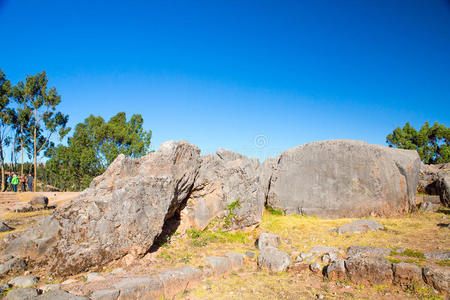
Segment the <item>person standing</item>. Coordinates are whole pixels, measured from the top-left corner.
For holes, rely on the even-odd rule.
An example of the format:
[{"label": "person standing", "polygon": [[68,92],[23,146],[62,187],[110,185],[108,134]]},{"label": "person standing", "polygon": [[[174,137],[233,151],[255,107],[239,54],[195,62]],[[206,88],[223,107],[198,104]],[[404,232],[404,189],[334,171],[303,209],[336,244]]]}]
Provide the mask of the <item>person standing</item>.
[{"label": "person standing", "polygon": [[10,173],[8,173],[7,176],[8,176],[6,180],[3,192],[6,192],[11,182],[11,180],[12,178]]},{"label": "person standing", "polygon": [[32,173],[29,173],[27,179],[28,187],[28,191],[31,192],[33,191],[33,181],[34,177],[30,174]]},{"label": "person standing", "polygon": [[13,187],[13,191],[16,192],[17,192],[17,186],[19,182],[19,179],[15,173],[13,173],[13,176],[11,180],[11,183]]},{"label": "person standing", "polygon": [[20,182],[21,192],[25,192],[26,190],[26,188],[27,176],[24,174],[23,173],[20,179]]}]

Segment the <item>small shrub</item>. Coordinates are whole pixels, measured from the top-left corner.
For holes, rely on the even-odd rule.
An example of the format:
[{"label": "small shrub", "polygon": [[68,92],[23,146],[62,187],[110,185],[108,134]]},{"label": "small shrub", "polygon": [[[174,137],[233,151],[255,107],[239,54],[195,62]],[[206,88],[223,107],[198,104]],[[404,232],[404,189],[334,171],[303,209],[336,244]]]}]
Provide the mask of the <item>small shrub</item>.
[{"label": "small shrub", "polygon": [[436,263],[438,264],[445,267],[450,267],[450,260],[444,260]]},{"label": "small shrub", "polygon": [[272,208],[271,206],[267,205],[266,208],[266,210],[272,214],[272,215],[276,215],[280,216],[284,215],[283,211],[276,209]]},{"label": "small shrub", "polygon": [[404,256],[412,257],[421,259],[425,259],[424,255],[422,252],[413,250],[411,249],[407,249],[403,252],[401,253],[395,252],[397,251],[392,251],[390,255],[393,256],[395,255]]}]

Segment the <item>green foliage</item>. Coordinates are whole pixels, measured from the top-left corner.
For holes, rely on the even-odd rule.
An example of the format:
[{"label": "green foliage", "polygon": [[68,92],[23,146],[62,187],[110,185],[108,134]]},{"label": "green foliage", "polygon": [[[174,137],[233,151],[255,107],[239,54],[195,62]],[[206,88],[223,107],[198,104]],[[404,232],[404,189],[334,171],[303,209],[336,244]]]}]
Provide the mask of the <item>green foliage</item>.
[{"label": "green foliage", "polygon": [[240,208],[241,208],[240,199],[238,198],[237,200],[231,203],[226,206],[226,214],[224,218],[224,227],[227,228],[231,228],[233,223],[236,222],[237,218],[236,217],[236,210]]},{"label": "green foliage", "polygon": [[422,252],[410,249],[407,249],[403,252],[399,253],[395,251],[392,251],[390,255],[393,256],[393,255],[406,256],[421,259],[425,259],[424,255]]},{"label": "green foliage", "polygon": [[106,122],[99,116],[92,115],[85,119],[84,123],[77,124],[75,131],[72,137],[68,139],[68,146],[61,145],[56,148],[49,154],[51,158],[47,163],[48,168],[54,177],[58,177],[59,179],[56,185],[63,190],[81,190],[88,187],[93,178],[103,173],[109,164],[120,154],[134,158],[140,157],[148,153],[150,144],[151,132],[143,130],[143,119],[141,115],[133,115],[129,121],[126,120],[126,115],[123,111],[116,115]]},{"label": "green foliage", "polygon": [[266,205],[266,210],[273,215],[277,215],[280,216],[284,215],[283,211],[276,209],[275,209],[268,205]]},{"label": "green foliage", "polygon": [[450,260],[445,260],[437,262],[437,264],[438,264],[445,267],[450,267]]},{"label": "green foliage", "polygon": [[390,134],[386,137],[386,141],[390,147],[394,147],[404,149],[417,150],[423,162],[430,164],[450,162],[450,128],[436,122],[430,127],[429,123],[427,121],[418,131],[407,122],[403,128],[398,127]]},{"label": "green foliage", "polygon": [[232,233],[224,231],[220,231],[214,232],[209,230],[205,230],[201,231],[201,230],[192,229],[186,231],[187,235],[192,239],[192,245],[195,247],[203,247],[210,243],[237,243],[244,244],[249,241],[248,234],[241,232]]}]

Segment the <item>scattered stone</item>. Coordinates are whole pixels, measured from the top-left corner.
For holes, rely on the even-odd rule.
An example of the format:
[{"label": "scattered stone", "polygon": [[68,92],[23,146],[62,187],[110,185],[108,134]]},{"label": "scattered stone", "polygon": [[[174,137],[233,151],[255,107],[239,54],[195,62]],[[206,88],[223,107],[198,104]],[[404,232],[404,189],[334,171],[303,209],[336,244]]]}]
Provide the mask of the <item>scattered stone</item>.
[{"label": "scattered stone", "polygon": [[314,245],[310,251],[313,254],[323,254],[332,252],[333,253],[338,252],[338,248],[334,247],[325,246],[319,245]]},{"label": "scattered stone", "polygon": [[68,279],[64,281],[60,284],[64,285],[67,285],[78,282],[78,280],[72,279]]},{"label": "scattered stone", "polygon": [[336,229],[336,230],[338,234],[351,233],[364,233],[370,231],[379,230],[383,230],[384,226],[377,222],[373,220],[369,219],[365,219],[361,220],[357,220],[353,222],[349,223],[348,223],[337,228]]},{"label": "scattered stone", "polygon": [[0,286],[0,295],[4,294],[5,292],[11,288],[11,287],[12,286],[7,283],[1,283]]},{"label": "scattered stone", "polygon": [[273,271],[284,271],[288,268],[291,263],[291,257],[286,253],[273,247],[267,247],[259,252],[257,261],[259,268],[266,269]]},{"label": "scattered stone", "polygon": [[34,276],[20,276],[14,278],[9,281],[9,284],[13,285],[14,287],[18,287],[20,288],[33,286],[39,282],[39,278]]},{"label": "scattered stone", "polygon": [[299,257],[303,260],[307,258],[312,257],[312,253],[300,253]]},{"label": "scattered stone", "polygon": [[333,252],[330,252],[326,254],[329,256],[331,262],[336,260],[338,259],[338,255],[337,254]]},{"label": "scattered stone", "polygon": [[5,275],[11,273],[17,273],[22,272],[26,270],[27,266],[24,260],[18,258],[12,257],[4,263],[0,265],[0,275]]},{"label": "scattered stone", "polygon": [[364,217],[373,215],[388,216],[397,214],[415,209],[416,201],[415,197],[419,171],[421,164],[417,151],[397,149],[350,140],[331,140],[310,143],[287,150],[281,153],[275,160],[271,160],[267,169],[271,171],[272,175],[268,177],[268,183],[262,182],[263,187],[268,187],[265,191],[268,205],[275,209],[279,209],[289,214],[302,214],[333,218],[346,217]]},{"label": "scattered stone", "polygon": [[277,248],[280,242],[280,237],[277,235],[270,233],[261,233],[258,239],[258,248],[261,250],[265,248],[270,246],[271,247]]},{"label": "scattered stone", "polygon": [[444,251],[440,252],[430,252],[424,253],[424,257],[427,259],[429,259],[441,261],[446,260],[450,260],[450,251]]},{"label": "scattered stone", "polygon": [[331,259],[329,255],[328,254],[324,254],[326,255],[323,255],[321,259],[324,264],[328,265],[331,261]]},{"label": "scattered stone", "polygon": [[5,223],[4,222],[0,222],[0,232],[6,232],[14,230],[15,229],[9,226]]},{"label": "scattered stone", "polygon": [[232,268],[235,270],[238,270],[242,268],[244,264],[244,255],[240,253],[227,253],[226,255],[230,260],[232,264]]},{"label": "scattered stone", "polygon": [[324,299],[324,295],[322,294],[318,294],[316,295],[317,299]]},{"label": "scattered stone", "polygon": [[90,273],[86,275],[87,282],[90,282],[102,280],[105,278],[98,273],[94,272],[95,273]]},{"label": "scattered stone", "polygon": [[255,253],[254,252],[246,251],[246,256],[250,258],[254,258],[255,257]]},{"label": "scattered stone", "polygon": [[172,299],[173,296],[182,289],[185,289],[189,287],[189,285],[193,286],[195,282],[200,281],[202,274],[201,270],[190,266],[185,266],[166,271],[158,276],[163,283],[164,291],[164,295],[165,299]]},{"label": "scattered stone", "polygon": [[93,292],[90,297],[91,300],[115,300],[119,297],[120,291],[116,289],[105,289],[103,290],[98,290]]},{"label": "scattered stone", "polygon": [[57,290],[61,289],[61,285],[60,283],[57,283],[53,284],[46,284],[39,287],[41,288],[38,288],[44,292],[52,291],[53,290]]},{"label": "scattered stone", "polygon": [[383,257],[366,257],[354,256],[356,257],[351,257],[345,261],[345,267],[347,271],[347,276],[352,282],[364,284],[366,283],[373,284],[383,284],[392,282],[393,278],[392,264]]},{"label": "scattered stone", "polygon": [[322,270],[322,268],[320,264],[318,263],[313,263],[311,264],[310,265],[310,270],[314,273],[320,273]]},{"label": "scattered stone", "polygon": [[162,281],[157,277],[129,277],[122,280],[116,283],[111,287],[114,289],[119,289],[121,299],[158,299],[164,297],[164,289]]},{"label": "scattered stone", "polygon": [[38,296],[38,292],[35,288],[29,287],[25,288],[13,289],[9,291],[7,296],[3,299],[8,300],[28,300],[35,299],[36,296]]},{"label": "scattered stone", "polygon": [[44,195],[36,195],[32,197],[32,198],[29,202],[29,203],[32,207],[39,206],[47,207],[49,202],[49,198]]},{"label": "scattered stone", "polygon": [[437,184],[436,184],[439,191],[441,202],[444,206],[449,207],[450,207],[450,171],[446,171],[448,172],[442,172],[438,174],[439,180],[438,178]]},{"label": "scattered stone", "polygon": [[398,285],[405,287],[408,287],[414,284],[422,281],[422,272],[421,268],[416,265],[408,263],[402,263],[396,263],[392,266],[394,278],[393,282]]},{"label": "scattered stone", "polygon": [[214,256],[210,256],[205,258],[206,263],[211,266],[212,272],[216,275],[223,274],[231,271],[232,269],[232,264],[231,260],[227,257]]},{"label": "scattered stone", "polygon": [[443,267],[434,265],[431,265],[423,268],[423,275],[425,282],[440,292],[446,294],[450,294],[450,268]]},{"label": "scattered stone", "polygon": [[71,294],[66,291],[62,290],[53,290],[34,298],[37,300],[89,300],[89,298],[81,296]]},{"label": "scattered stone", "polygon": [[351,257],[354,256],[386,256],[390,254],[392,252],[391,249],[379,247],[367,246],[350,246],[347,250],[347,255]]},{"label": "scattered stone", "polygon": [[289,271],[293,273],[303,273],[308,270],[309,270],[309,263],[302,263],[297,262],[289,267]]},{"label": "scattered stone", "polygon": [[401,249],[397,249],[394,251],[400,254],[404,253],[406,250],[405,248],[399,248]]},{"label": "scattered stone", "polygon": [[419,210],[426,211],[436,211],[440,206],[439,204],[435,204],[430,202],[423,202],[419,204]]},{"label": "scattered stone", "polygon": [[327,277],[332,280],[336,280],[345,281],[347,278],[345,266],[345,261],[341,259],[342,260],[336,260],[326,267],[326,271],[325,272]]}]

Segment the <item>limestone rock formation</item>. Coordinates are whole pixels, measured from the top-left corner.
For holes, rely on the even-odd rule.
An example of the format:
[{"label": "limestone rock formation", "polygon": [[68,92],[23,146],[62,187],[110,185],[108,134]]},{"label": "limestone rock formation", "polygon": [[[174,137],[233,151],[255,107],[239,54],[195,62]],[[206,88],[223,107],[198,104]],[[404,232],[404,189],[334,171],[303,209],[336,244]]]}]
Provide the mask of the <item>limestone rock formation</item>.
[{"label": "limestone rock formation", "polygon": [[447,172],[443,172],[439,173],[439,178],[437,182],[437,185],[438,189],[441,199],[441,203],[447,207],[450,207],[450,171],[445,171]]},{"label": "limestone rock formation", "polygon": [[182,213],[182,219],[183,225],[187,228],[191,227],[202,230],[216,217],[224,217],[227,213],[227,206],[238,200],[238,204],[233,212],[235,215],[232,226],[234,228],[240,228],[258,224],[261,220],[264,204],[259,185],[259,161],[256,159],[250,159],[244,156],[228,150],[222,149],[218,149],[216,154],[209,154],[201,156],[201,164],[198,177],[195,182],[194,187],[186,206]]},{"label": "limestone rock formation", "polygon": [[149,249],[162,230],[164,223],[174,216],[183,206],[193,186],[200,167],[199,149],[189,143],[169,141],[161,145],[158,150],[139,159],[131,159],[121,155],[110,165],[104,174],[94,179],[89,188],[81,193],[78,197],[56,210],[52,215],[42,220],[35,227],[10,243],[5,252],[28,258],[36,264],[45,264],[52,273],[63,274],[77,273],[129,255],[136,257],[143,256]]},{"label": "limestone rock formation", "polygon": [[380,215],[387,216],[409,211],[415,207],[415,197],[420,165],[420,159],[416,151],[395,149],[359,141],[345,140],[333,140],[310,143],[290,149],[280,154],[272,166],[265,166],[266,173],[272,168],[272,172],[268,183],[262,182],[261,187],[268,187],[265,195],[268,206],[282,210],[287,213],[314,215],[321,217],[360,217],[372,215]]}]

